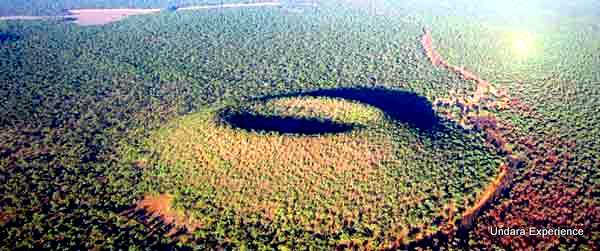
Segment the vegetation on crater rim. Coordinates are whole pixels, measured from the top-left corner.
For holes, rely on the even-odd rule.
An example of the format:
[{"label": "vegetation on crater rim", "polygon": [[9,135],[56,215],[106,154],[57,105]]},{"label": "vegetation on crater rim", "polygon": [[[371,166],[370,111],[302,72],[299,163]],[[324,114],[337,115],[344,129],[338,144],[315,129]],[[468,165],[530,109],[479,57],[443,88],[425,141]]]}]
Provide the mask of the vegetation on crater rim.
[{"label": "vegetation on crater rim", "polygon": [[[453,144],[466,150],[484,149],[481,142],[456,128],[442,133],[460,135],[456,144],[440,139],[429,142],[420,139],[418,130],[389,119],[383,111],[367,105],[337,98],[298,96],[270,99],[217,109],[210,109],[178,119],[156,132],[143,147],[144,154],[130,154],[130,158],[143,160],[147,186],[150,193],[169,193],[175,196],[175,205],[200,222],[194,233],[202,233],[205,239],[216,238],[213,226],[222,225],[228,214],[232,215],[234,224],[228,227],[246,230],[224,232],[225,245],[256,247],[256,238],[264,236],[259,245],[316,246],[334,246],[349,243],[377,248],[407,242],[433,232],[449,221],[454,221],[474,203],[497,173],[498,164],[491,154],[483,152],[461,160],[446,159],[447,165],[437,165],[432,161],[453,155],[441,145]],[[259,130],[243,130],[228,124],[228,117],[235,113],[254,114],[282,120],[290,117],[327,119],[337,123],[361,125],[346,132],[322,132],[313,135],[281,133],[276,128],[271,131]],[[250,221],[265,227],[240,227]],[[309,235],[295,236],[298,231]]]}]

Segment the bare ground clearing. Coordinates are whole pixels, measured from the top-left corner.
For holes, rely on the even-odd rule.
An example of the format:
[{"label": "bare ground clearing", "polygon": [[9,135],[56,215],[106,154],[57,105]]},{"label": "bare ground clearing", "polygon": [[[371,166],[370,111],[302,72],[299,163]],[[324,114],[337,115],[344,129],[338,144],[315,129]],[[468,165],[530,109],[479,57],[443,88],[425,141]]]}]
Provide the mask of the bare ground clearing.
[{"label": "bare ground clearing", "polygon": [[[7,20],[73,20],[73,23],[83,26],[99,25],[103,25],[118,21],[129,16],[151,14],[160,12],[162,9],[157,8],[153,9],[117,8],[115,9],[76,9],[68,10],[69,15],[49,16],[0,16],[0,21]],[[256,7],[274,7],[283,5],[279,2],[276,1],[272,2],[248,3],[212,5],[190,6],[176,9],[178,11],[187,11],[212,9],[231,8]]]}]

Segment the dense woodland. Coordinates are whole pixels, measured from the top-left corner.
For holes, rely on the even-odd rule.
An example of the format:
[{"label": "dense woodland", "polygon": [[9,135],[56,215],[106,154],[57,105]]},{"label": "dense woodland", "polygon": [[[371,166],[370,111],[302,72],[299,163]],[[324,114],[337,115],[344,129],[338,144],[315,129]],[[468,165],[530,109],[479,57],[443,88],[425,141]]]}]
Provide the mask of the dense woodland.
[{"label": "dense woodland", "polygon": [[[511,55],[508,38],[515,26],[504,19],[478,13],[470,18],[458,18],[461,9],[448,6],[432,9],[433,16],[409,11],[412,5],[381,8],[339,4],[335,2],[299,13],[280,8],[227,9],[202,12],[162,12],[156,15],[138,16],[103,26],[80,27],[62,22],[0,21],[0,248],[8,250],[31,249],[188,249],[192,247],[259,248],[271,249],[298,246],[329,248],[357,239],[370,239],[373,247],[382,247],[389,232],[378,236],[371,230],[389,227],[359,225],[361,233],[351,227],[318,239],[307,230],[291,224],[289,231],[282,226],[266,226],[259,221],[241,221],[239,214],[224,210],[211,226],[177,239],[161,223],[151,222],[127,214],[145,194],[175,193],[174,208],[192,211],[200,190],[177,188],[179,166],[163,169],[150,142],[163,133],[208,114],[221,107],[263,114],[282,113],[275,107],[252,106],[259,98],[344,88],[362,88],[406,91],[430,101],[470,95],[475,89],[473,83],[448,70],[430,65],[420,43],[423,26],[431,30],[440,53],[449,61],[465,67],[503,88],[531,110],[491,109],[486,111],[512,127],[510,142],[514,154],[522,157],[512,187],[477,219],[474,230],[449,240],[435,240],[429,245],[446,247],[515,248],[535,245],[539,248],[596,249],[600,238],[600,141],[598,137],[600,75],[596,69],[600,62],[600,33],[594,13],[574,17],[555,12],[521,18],[535,34],[536,51],[526,57]],[[413,168],[423,176],[444,171],[439,162],[467,170],[483,180],[492,179],[503,153],[497,153],[477,129],[461,129],[459,121],[443,118],[440,123],[453,130],[432,136],[405,121],[396,122],[401,136],[391,140],[409,149],[411,138],[431,153],[415,157]],[[500,224],[515,226],[579,227],[585,230],[584,237],[540,238],[517,238],[490,236],[487,227]],[[458,113],[458,108],[432,106],[436,113]],[[457,194],[468,193],[464,182],[457,185]],[[48,13],[71,6],[66,3],[49,8]],[[148,162],[140,162],[139,155],[150,156]],[[367,109],[385,110],[372,105]]]}]

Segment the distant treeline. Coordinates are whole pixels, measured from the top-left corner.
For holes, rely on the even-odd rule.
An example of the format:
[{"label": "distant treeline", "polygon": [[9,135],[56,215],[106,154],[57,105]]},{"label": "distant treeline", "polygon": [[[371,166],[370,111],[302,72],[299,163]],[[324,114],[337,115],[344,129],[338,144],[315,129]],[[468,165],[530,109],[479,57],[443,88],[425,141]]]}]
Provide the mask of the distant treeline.
[{"label": "distant treeline", "polygon": [[168,8],[195,5],[210,5],[217,4],[240,3],[267,2],[267,0],[59,0],[55,1],[51,0],[27,1],[17,0],[5,0],[0,2],[0,16],[27,15],[54,15],[63,14],[67,9],[86,8]]}]

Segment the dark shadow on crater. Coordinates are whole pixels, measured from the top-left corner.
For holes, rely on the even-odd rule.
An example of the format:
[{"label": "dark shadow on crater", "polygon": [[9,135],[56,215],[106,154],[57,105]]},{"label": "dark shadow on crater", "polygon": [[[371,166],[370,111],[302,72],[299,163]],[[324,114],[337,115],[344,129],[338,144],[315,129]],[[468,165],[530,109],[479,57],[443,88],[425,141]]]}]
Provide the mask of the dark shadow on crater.
[{"label": "dark shadow on crater", "polygon": [[17,34],[4,32],[0,32],[0,42],[15,41],[21,39],[21,37]]},{"label": "dark shadow on crater", "polygon": [[68,17],[64,17],[59,20],[62,22],[71,23],[76,21],[79,20],[75,17],[70,17],[70,16]]},{"label": "dark shadow on crater", "polygon": [[[273,99],[291,97],[303,97],[301,96],[339,98],[358,102],[378,108],[384,112],[391,119],[417,129],[420,133],[432,137],[448,129],[441,122],[441,118],[435,113],[429,100],[413,92],[402,90],[375,88],[339,88],[337,89],[325,89],[313,91],[293,93],[262,97],[255,100],[264,102]],[[282,133],[287,133],[307,135],[333,133],[349,131],[358,126],[353,124],[341,124],[328,120],[294,118],[290,117],[264,116],[236,111],[222,111],[220,116],[228,124],[234,127],[251,131],[272,131]]]},{"label": "dark shadow on crater", "polygon": [[276,132],[284,134],[316,135],[330,133],[339,133],[349,131],[355,128],[357,126],[350,124],[340,124],[329,120],[309,119],[288,117],[270,116],[265,116],[254,114],[237,112],[221,115],[221,118],[233,127],[251,131]]},{"label": "dark shadow on crater", "polygon": [[340,98],[354,101],[373,106],[380,109],[388,116],[392,119],[418,129],[424,132],[432,132],[442,130],[441,118],[435,113],[429,100],[413,92],[403,90],[399,90],[378,88],[341,88],[337,89],[326,89],[307,92],[295,93],[264,97],[259,99],[266,100],[276,98],[300,96],[325,97]]}]

